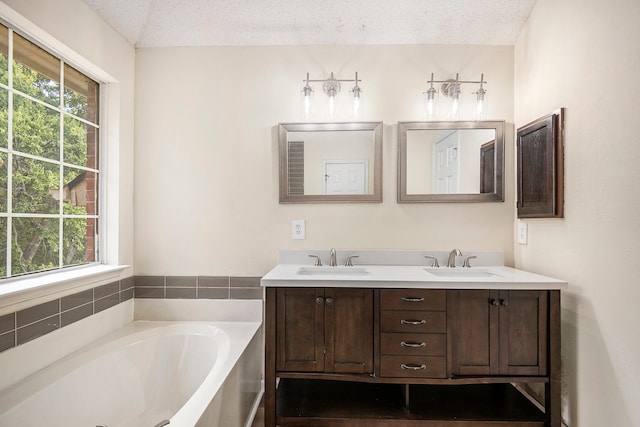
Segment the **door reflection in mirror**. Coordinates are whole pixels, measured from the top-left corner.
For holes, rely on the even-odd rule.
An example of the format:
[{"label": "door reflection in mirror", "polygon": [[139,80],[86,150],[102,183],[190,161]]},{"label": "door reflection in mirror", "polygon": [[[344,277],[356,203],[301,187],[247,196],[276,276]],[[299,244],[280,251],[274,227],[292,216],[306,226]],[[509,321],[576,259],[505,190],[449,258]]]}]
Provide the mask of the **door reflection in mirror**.
[{"label": "door reflection in mirror", "polygon": [[482,155],[482,146],[495,140],[495,129],[445,129],[441,130],[412,130],[407,133],[407,194],[478,194],[482,192],[481,183],[481,177],[485,171],[481,171]]},{"label": "door reflection in mirror", "polygon": [[431,122],[398,122],[398,202],[403,203],[440,202],[504,202],[504,121],[454,121],[440,122]]}]

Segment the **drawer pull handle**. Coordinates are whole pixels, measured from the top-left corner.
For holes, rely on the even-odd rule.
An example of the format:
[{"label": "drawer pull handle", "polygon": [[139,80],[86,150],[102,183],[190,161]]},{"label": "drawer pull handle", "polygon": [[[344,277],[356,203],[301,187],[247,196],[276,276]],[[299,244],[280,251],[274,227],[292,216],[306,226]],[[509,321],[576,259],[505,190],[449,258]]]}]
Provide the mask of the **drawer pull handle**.
[{"label": "drawer pull handle", "polygon": [[408,320],[402,319],[400,322],[405,325],[423,325],[427,323],[426,320]]},{"label": "drawer pull handle", "polygon": [[421,297],[401,297],[401,300],[405,302],[423,302],[425,298]]},{"label": "drawer pull handle", "polygon": [[426,347],[426,343],[424,342],[419,343],[413,342],[408,342],[402,341],[401,344],[401,346],[405,347],[414,348],[421,348]]},{"label": "drawer pull handle", "polygon": [[415,370],[415,371],[419,370],[423,370],[427,368],[425,364],[418,365],[410,364],[403,364],[405,363],[401,364],[401,368],[405,370]]}]

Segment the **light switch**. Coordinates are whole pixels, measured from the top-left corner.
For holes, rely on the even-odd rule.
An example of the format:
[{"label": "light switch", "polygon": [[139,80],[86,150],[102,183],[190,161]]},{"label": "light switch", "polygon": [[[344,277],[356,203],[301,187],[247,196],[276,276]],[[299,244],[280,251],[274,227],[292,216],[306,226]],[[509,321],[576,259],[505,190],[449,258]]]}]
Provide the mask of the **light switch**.
[{"label": "light switch", "polygon": [[526,245],[528,241],[528,224],[525,222],[520,222],[519,220],[518,225],[518,243],[521,244]]},{"label": "light switch", "polygon": [[292,220],[292,239],[296,240],[299,239],[305,239],[305,221],[303,220]]}]

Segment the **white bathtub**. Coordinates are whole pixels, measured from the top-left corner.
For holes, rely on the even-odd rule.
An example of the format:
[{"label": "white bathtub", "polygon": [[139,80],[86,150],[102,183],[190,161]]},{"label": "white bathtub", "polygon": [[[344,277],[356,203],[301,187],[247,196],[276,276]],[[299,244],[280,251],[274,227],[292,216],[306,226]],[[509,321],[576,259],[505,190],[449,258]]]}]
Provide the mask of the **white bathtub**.
[{"label": "white bathtub", "polygon": [[260,322],[182,322],[134,321],[106,337],[62,359],[0,393],[0,427],[91,427],[104,425],[110,427],[153,427],[167,419],[170,427],[230,427],[247,425],[251,422],[252,412],[261,393],[260,380],[261,367],[254,356],[261,353]]}]

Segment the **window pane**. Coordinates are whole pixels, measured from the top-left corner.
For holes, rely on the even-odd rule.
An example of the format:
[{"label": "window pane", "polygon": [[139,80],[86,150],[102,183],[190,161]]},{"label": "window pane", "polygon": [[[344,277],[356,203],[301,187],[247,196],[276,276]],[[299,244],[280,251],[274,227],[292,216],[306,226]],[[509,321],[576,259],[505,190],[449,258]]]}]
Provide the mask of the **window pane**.
[{"label": "window pane", "polygon": [[98,122],[98,83],[71,67],[65,64],[64,73],[64,107],[65,111],[97,124]]},{"label": "window pane", "polygon": [[78,215],[93,215],[97,213],[96,199],[97,195],[97,174],[95,173],[72,168],[64,168],[64,213]]},{"label": "window pane", "polygon": [[13,224],[12,249],[12,274],[22,274],[45,270],[57,267],[59,263],[58,253],[59,219],[51,218],[13,218]]},{"label": "window pane", "polygon": [[[7,165],[8,157],[7,153],[0,152],[0,212],[7,212],[7,194],[8,174],[8,170]],[[1,241],[0,246],[1,248]]]},{"label": "window pane", "polygon": [[0,88],[0,148],[8,148],[8,91],[3,88]]},{"label": "window pane", "polygon": [[8,29],[4,25],[0,24],[0,83],[7,85],[8,83]]},{"label": "window pane", "polygon": [[97,153],[97,143],[98,129],[65,115],[64,120],[64,161],[75,165],[93,168],[97,168],[98,164]]},{"label": "window pane", "polygon": [[7,276],[6,261],[7,263],[7,222],[6,218],[0,218],[0,278]]},{"label": "window pane", "polygon": [[14,150],[55,160],[59,160],[59,146],[60,132],[59,128],[60,114],[54,110],[20,96],[14,96],[13,135],[13,146]]},{"label": "window pane", "polygon": [[14,88],[19,90],[35,98],[55,106],[60,106],[60,67],[61,61],[55,57],[17,34],[14,33],[13,56],[14,54],[13,79]]},{"label": "window pane", "polygon": [[13,155],[13,180],[12,184],[13,190],[13,211],[19,213],[55,214],[59,212],[59,206],[58,201],[60,196],[59,185],[59,166],[49,163],[23,157],[18,155]]},{"label": "window pane", "polygon": [[95,226],[96,220],[91,218],[69,218],[63,220],[63,261],[65,266],[82,264],[95,261],[95,236],[96,230]]}]

